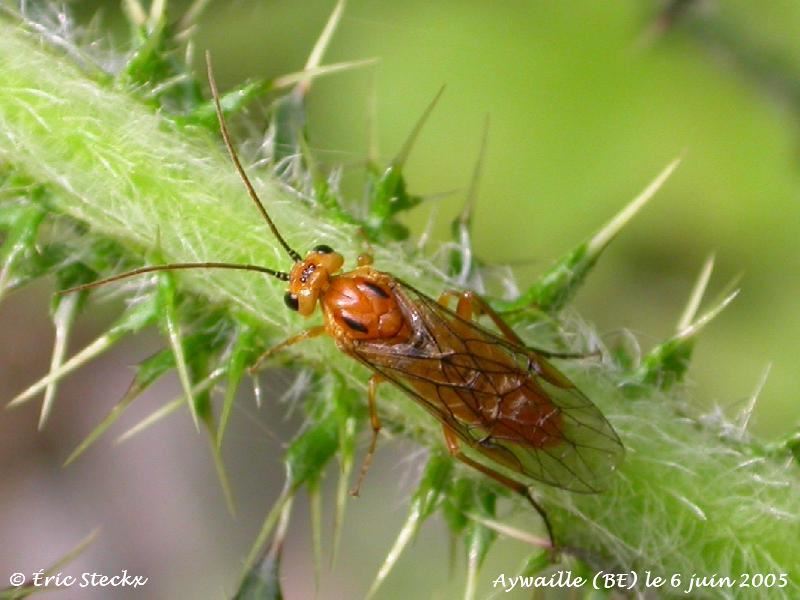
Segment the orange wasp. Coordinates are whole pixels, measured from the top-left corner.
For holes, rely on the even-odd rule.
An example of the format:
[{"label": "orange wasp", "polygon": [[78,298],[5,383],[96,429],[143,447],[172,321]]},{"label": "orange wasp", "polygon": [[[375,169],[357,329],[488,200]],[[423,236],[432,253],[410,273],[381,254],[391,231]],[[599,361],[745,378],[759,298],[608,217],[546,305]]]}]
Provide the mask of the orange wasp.
[{"label": "orange wasp", "polygon": [[[374,453],[381,425],[375,404],[379,384],[389,381],[410,395],[440,422],[448,450],[453,456],[527,498],[542,517],[553,543],[550,521],[525,484],[465,455],[459,447],[463,443],[484,457],[518,475],[571,491],[589,493],[601,491],[602,483],[619,462],[625,451],[616,433],[597,407],[545,358],[562,356],[527,347],[523,341],[484,300],[471,292],[447,291],[436,301],[390,274],[373,269],[371,256],[360,255],[356,269],[342,273],[343,257],[327,245],[316,246],[304,258],[284,240],[259,198],[239,160],[224,119],[209,56],[207,55],[208,76],[223,140],[248,193],[279,243],[295,263],[289,273],[255,265],[223,263],[181,263],[146,267],[67,290],[71,292],[146,273],[170,270],[212,268],[257,271],[289,283],[284,299],[287,306],[307,318],[320,306],[325,324],[298,333],[264,353],[256,364],[285,347],[325,334],[331,336],[339,349],[373,371],[367,388],[372,437],[353,495],[357,495]],[[476,324],[476,317],[486,314],[498,329],[499,334]],[[447,306],[451,299],[457,299],[455,311]]]}]

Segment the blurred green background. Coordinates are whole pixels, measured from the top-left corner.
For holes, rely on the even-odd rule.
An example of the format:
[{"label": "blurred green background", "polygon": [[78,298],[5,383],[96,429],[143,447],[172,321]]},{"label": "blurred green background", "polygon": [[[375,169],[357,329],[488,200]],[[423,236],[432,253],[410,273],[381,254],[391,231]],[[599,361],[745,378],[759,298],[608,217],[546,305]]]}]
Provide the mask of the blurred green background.
[{"label": "blurred green background", "polygon": [[[318,80],[310,96],[309,131],[313,147],[328,166],[344,165],[346,190],[358,195],[358,171],[367,155],[370,95],[376,94],[378,138],[382,159],[389,160],[442,84],[447,90],[410,157],[407,178],[412,192],[432,196],[408,221],[418,235],[433,217],[435,238],[447,239],[450,221],[460,210],[478,151],[485,114],[492,124],[474,223],[475,251],[486,262],[512,263],[522,289],[552,262],[597,230],[676,156],[684,155],[683,164],[661,192],[609,248],[575,302],[578,313],[610,341],[624,329],[634,332],[645,351],[672,333],[703,260],[714,252],[717,266],[708,295],[710,301],[738,274],[742,293],[702,335],[689,376],[690,400],[705,411],[717,407],[733,417],[745,406],[767,364],[773,366],[751,422],[751,430],[771,440],[791,433],[800,421],[798,353],[800,334],[800,205],[800,3],[788,1],[675,2],[690,9],[670,26],[657,16],[666,3],[637,0],[514,1],[492,2],[473,0],[406,1],[350,0],[325,62],[378,57],[378,66]],[[200,21],[195,46],[212,51],[220,87],[229,88],[249,77],[269,77],[301,69],[334,4],[332,0],[236,0],[212,3]],[[223,519],[224,508],[205,449],[185,418],[175,439],[154,431],[147,444],[181,444],[208,487],[184,492],[209,530],[177,533],[166,547],[177,555],[198,544],[203,553],[226,548],[226,559],[208,559],[181,567],[204,574],[192,584],[206,591],[204,577],[220,595],[224,588],[214,573],[229,581],[281,480],[278,446],[255,449],[257,430],[232,435],[233,488],[247,499],[236,527]],[[395,443],[379,452],[362,501],[350,503],[341,563],[343,597],[364,591],[394,536],[406,509],[395,480],[416,449]],[[410,559],[401,561],[382,598],[407,597],[407,590],[434,590],[429,597],[448,598],[461,593],[461,583],[447,583],[447,546],[440,524],[424,528]],[[284,571],[296,594],[312,590],[307,531],[300,530],[288,550]],[[118,2],[74,2],[78,22],[86,23],[99,7],[107,24],[119,32],[125,27]],[[44,450],[61,458],[102,415],[102,406],[68,430],[69,442]],[[484,569],[485,573],[511,572],[518,566],[514,551],[503,545]],[[47,290],[39,290],[40,304],[16,305],[29,323],[45,314]],[[28,366],[15,391],[45,371],[49,346],[41,342],[39,367]],[[297,424],[278,421],[284,409],[271,407],[260,417],[288,436]],[[118,363],[105,393],[120,396],[129,376]],[[107,458],[127,470],[144,468],[123,449]],[[164,460],[167,450],[147,448],[151,460]],[[90,463],[79,472],[94,481],[98,471]],[[23,364],[24,348],[17,348],[10,364]],[[437,565],[438,572],[421,574],[418,564]],[[190,474],[165,475],[165,486]],[[296,521],[301,529],[306,507],[298,507]],[[255,106],[250,115],[256,124],[264,112]],[[180,581],[183,572],[175,563],[170,574]],[[112,508],[121,510],[120,497],[113,495]],[[34,410],[25,431],[36,428]],[[133,493],[130,506],[146,504]],[[178,519],[166,515],[163,521],[173,527]],[[177,13],[189,3],[171,2]]]}]

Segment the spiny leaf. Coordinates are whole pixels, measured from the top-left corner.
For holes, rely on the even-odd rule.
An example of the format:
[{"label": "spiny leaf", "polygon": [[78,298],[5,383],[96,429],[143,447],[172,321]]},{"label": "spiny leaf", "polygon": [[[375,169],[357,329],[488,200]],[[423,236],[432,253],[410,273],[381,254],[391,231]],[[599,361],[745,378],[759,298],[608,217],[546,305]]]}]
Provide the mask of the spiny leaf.
[{"label": "spiny leaf", "polygon": [[[306,73],[302,75],[296,86],[287,94],[277,99],[273,104],[273,117],[274,137],[273,160],[276,165],[280,165],[285,159],[290,159],[301,156],[301,142],[306,139],[305,125],[306,119],[305,99],[310,89],[313,78],[312,72],[320,67],[321,61],[339,22],[345,5],[345,0],[339,0],[336,5],[309,56],[304,69]],[[299,166],[299,160],[293,163]]]},{"label": "spiny leaf", "polygon": [[166,5],[162,0],[155,0],[151,5],[150,15],[145,16],[139,2],[132,1],[125,4],[127,14],[132,23],[132,44],[134,48],[122,70],[117,75],[117,83],[136,91],[144,90],[143,99],[149,100],[158,108],[167,108],[173,111],[192,111],[202,100],[200,87],[183,60],[177,57],[179,46],[178,34],[183,33],[167,20]]},{"label": "spiny leaf", "polygon": [[244,562],[244,568],[245,580],[255,564],[257,559],[265,545],[283,512],[293,501],[295,493],[289,485],[285,485],[280,495],[267,514],[256,538]]},{"label": "spiny leaf", "polygon": [[[472,521],[468,526],[466,536],[467,562],[467,581],[465,589],[465,599],[472,600],[475,596],[477,585],[479,570],[490,548],[497,536],[495,532],[478,522]],[[490,518],[495,518],[496,495],[491,491],[482,487],[478,489],[476,508],[482,514]]]},{"label": "spiny leaf", "polygon": [[306,486],[309,499],[311,522],[315,590],[319,591],[319,582],[322,563],[322,494],[319,479],[311,482]]},{"label": "spiny leaf", "polygon": [[458,246],[458,250],[451,253],[450,264],[451,272],[456,278],[456,283],[461,287],[467,286],[473,270],[473,253],[471,236],[472,218],[477,199],[479,183],[486,152],[489,127],[489,120],[488,115],[485,120],[478,156],[473,171],[465,202],[459,215],[451,224],[451,235]]},{"label": "spiny leaf", "polygon": [[144,360],[137,368],[136,374],[128,389],[121,400],[116,404],[108,414],[75,449],[66,460],[63,466],[68,466],[84,452],[117,420],[137,397],[155,381],[175,366],[174,354],[168,350],[163,350]]},{"label": "spiny leaf", "polygon": [[747,405],[741,410],[736,424],[739,430],[739,437],[744,440],[749,423],[755,409],[756,404],[767,381],[772,367],[770,362],[764,369],[755,389],[751,395]]},{"label": "spiny leaf", "polygon": [[[142,361],[136,369],[136,373],[126,393],[108,414],[76,448],[65,462],[64,466],[69,465],[84,452],[113,424],[119,419],[132,402],[161,377],[176,367],[175,353],[171,349],[160,351]],[[213,331],[201,330],[186,337],[184,342],[187,353],[193,356],[201,355],[206,349],[215,347]],[[197,395],[201,395],[207,391],[210,386],[203,387],[198,385],[191,391]],[[210,374],[203,382],[209,380]]]},{"label": "spiny leaf", "polygon": [[308,428],[301,432],[289,446],[286,451],[284,459],[287,475],[287,481],[292,490],[296,490],[306,482],[317,478],[330,460],[335,454],[338,447],[338,425],[334,420],[329,418],[321,422],[312,423]]},{"label": "spiny leaf", "polygon": [[167,336],[170,345],[175,358],[175,362],[180,382],[185,394],[195,427],[199,430],[199,420],[196,403],[192,391],[192,385],[186,360],[181,334],[176,299],[177,293],[172,275],[168,272],[158,273],[158,297],[161,308],[161,326]]},{"label": "spiny leaf", "polygon": [[257,567],[248,571],[239,588],[233,598],[237,600],[283,600],[283,595],[280,580],[280,557],[271,557],[267,556]]},{"label": "spiny leaf", "polygon": [[[325,52],[329,45],[335,31],[339,23],[346,4],[346,0],[338,0],[326,24],[316,42],[307,60],[305,69],[315,69],[319,67]],[[298,91],[301,96],[305,96],[310,88],[312,77],[307,75],[298,85]]]},{"label": "spiny leaf", "polygon": [[237,315],[237,330],[236,337],[227,359],[227,384],[216,437],[217,445],[221,449],[224,435],[239,385],[246,369],[255,362],[259,353],[259,346],[258,342],[259,330],[245,315]]},{"label": "spiny leaf", "polygon": [[[55,329],[55,338],[50,366],[50,372],[56,371],[62,366],[66,353],[69,336],[76,317],[81,308],[86,296],[85,291],[67,296],[57,295],[53,297],[51,308],[52,319]],[[81,264],[77,263],[60,270],[57,275],[59,289],[64,289],[85,283],[94,278],[94,273]],[[54,402],[59,379],[54,377],[47,385],[41,410],[38,427],[40,431],[44,428]]]},{"label": "spiny leaf", "polygon": [[383,172],[375,165],[368,165],[367,178],[369,209],[366,224],[366,233],[374,240],[388,239],[401,240],[407,238],[409,229],[393,220],[398,213],[409,210],[421,203],[423,197],[407,193],[403,171],[406,161],[421,130],[445,90],[441,88],[424,112],[414,127],[397,155]]},{"label": "spiny leaf", "polygon": [[158,422],[186,405],[185,397],[181,396],[168,402],[119,436],[115,441],[116,445],[128,440],[142,432]]},{"label": "spiny leaf", "polygon": [[677,332],[675,336],[656,346],[647,354],[629,382],[625,382],[628,392],[645,389],[641,386],[653,386],[667,391],[675,384],[681,381],[689,366],[694,344],[700,331],[726,307],[730,304],[740,291],[736,290],[724,298],[692,323]]},{"label": "spiny leaf", "polygon": [[[69,335],[81,301],[81,296],[76,294],[66,298],[59,302],[53,313],[52,319],[55,327],[55,338],[50,366],[50,372],[57,371],[63,364],[66,352]],[[57,390],[58,378],[53,378],[46,386],[44,399],[41,408],[38,429],[43,430],[52,408]]]},{"label": "spiny leaf", "polygon": [[46,213],[40,205],[32,203],[21,206],[13,214],[14,219],[9,223],[6,237],[0,249],[0,298],[1,300],[14,275],[15,263],[26,256],[30,257],[36,253],[35,243],[38,231]]},{"label": "spiny leaf", "polygon": [[341,376],[332,373],[333,380],[330,384],[330,395],[334,408],[333,414],[338,426],[338,436],[339,446],[337,454],[339,465],[339,474],[336,493],[336,513],[334,519],[333,545],[331,553],[331,564],[334,564],[340,543],[342,527],[344,520],[347,502],[350,497],[349,490],[349,480],[353,469],[358,425],[365,415],[364,405],[360,394],[347,386]]},{"label": "spiny leaf", "polygon": [[473,496],[475,483],[471,480],[463,477],[459,477],[451,483],[449,491],[444,500],[442,510],[445,521],[454,537],[458,537],[462,534],[469,522],[468,514],[473,506]]},{"label": "spiny leaf", "polygon": [[[294,86],[309,77],[314,78],[330,75],[358,68],[375,64],[376,59],[367,59],[335,63],[286,74],[271,80],[258,79],[244,83],[223,94],[220,99],[223,114],[227,117],[240,113],[246,106],[258,99],[285,88]],[[214,103],[210,100],[200,102],[192,111],[182,115],[174,116],[174,121],[181,125],[201,126],[216,133],[218,125]]]},{"label": "spiny leaf", "polygon": [[518,540],[527,544],[548,550],[553,549],[549,540],[543,537],[537,536],[497,520],[480,515],[474,512],[470,512],[466,514],[472,522],[479,524],[507,538]]},{"label": "spiny leaf", "polygon": [[[292,506],[292,496],[288,496],[284,501],[279,501],[270,513],[275,515],[278,527],[271,545],[263,554],[257,565],[252,566],[254,561],[248,559],[244,577],[235,598],[246,600],[279,600],[283,597],[280,585],[280,565],[284,540],[287,532]],[[261,546],[254,546],[254,550]]]},{"label": "spiny leaf", "polygon": [[48,386],[50,382],[59,380],[78,368],[89,362],[110,348],[128,334],[134,333],[157,321],[157,303],[153,294],[139,302],[128,307],[122,317],[103,334],[56,369],[52,370],[44,377],[21,393],[8,403],[7,408],[13,408],[19,406],[34,397]]}]

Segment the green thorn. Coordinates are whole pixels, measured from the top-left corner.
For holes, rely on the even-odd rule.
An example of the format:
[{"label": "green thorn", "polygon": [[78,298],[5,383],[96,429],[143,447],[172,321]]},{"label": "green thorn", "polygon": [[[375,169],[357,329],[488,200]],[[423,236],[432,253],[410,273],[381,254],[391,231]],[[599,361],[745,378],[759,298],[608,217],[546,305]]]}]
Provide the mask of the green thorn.
[{"label": "green thorn", "polygon": [[368,165],[368,183],[369,211],[364,227],[369,237],[376,239],[384,238],[398,240],[405,239],[408,235],[408,228],[392,219],[398,212],[410,210],[422,201],[422,197],[408,193],[402,171],[405,163],[420,132],[444,90],[443,86],[419,119],[396,156],[382,172],[377,165],[372,164]]},{"label": "green thorn", "polygon": [[230,354],[227,360],[227,383],[216,438],[218,448],[222,447],[223,439],[241,380],[247,367],[252,364],[257,356],[256,346],[257,342],[257,329],[245,323],[240,323],[238,332]]},{"label": "green thorn", "polygon": [[288,483],[294,491],[305,483],[316,479],[324,469],[329,461],[335,454],[338,448],[338,427],[333,419],[327,418],[314,423],[297,436],[291,443],[284,454]]},{"label": "green thorn", "polygon": [[313,554],[315,592],[318,592],[322,562],[322,495],[319,482],[320,481],[316,480],[308,483],[307,492],[309,498],[311,522]]},{"label": "green thorn", "polygon": [[103,334],[67,361],[60,365],[55,369],[51,369],[48,374],[19,394],[6,405],[7,409],[15,408],[23,404],[45,389],[51,382],[59,380],[101,354],[112,346],[117,340],[112,335]]},{"label": "green thorn", "polygon": [[550,541],[546,538],[534,535],[526,531],[518,529],[500,521],[494,519],[483,517],[473,512],[469,512],[465,514],[473,521],[505,537],[517,540],[532,546],[548,550],[552,548]]},{"label": "green thorn", "polygon": [[45,216],[45,210],[37,203],[26,206],[15,215],[5,239],[0,247],[0,262],[2,266],[0,270],[0,301],[5,294],[15,261],[24,253],[29,250],[35,245],[39,227]]},{"label": "green thorn", "polygon": [[[292,494],[284,498],[282,494],[268,515],[264,525],[269,525],[267,533],[259,543],[254,544],[245,566],[242,582],[235,596],[235,600],[279,600],[283,598],[282,592],[280,588],[280,563],[282,555],[282,548],[290,519],[293,501]],[[261,547],[265,544],[269,533],[277,522],[277,528],[272,544],[262,554]],[[255,564],[260,553],[264,556]],[[263,527],[259,539],[265,531]]]},{"label": "green thorn", "polygon": [[340,547],[344,521],[348,502],[350,498],[350,478],[353,473],[356,436],[358,428],[358,420],[352,413],[344,416],[339,428],[339,449],[337,454],[339,465],[339,470],[336,489],[336,500],[332,539],[332,544],[330,560],[330,566],[335,565]]},{"label": "green thorn", "polygon": [[374,65],[378,63],[380,59],[374,58],[364,59],[340,62],[322,66],[306,67],[304,70],[291,73],[280,76],[270,82],[269,87],[270,91],[298,85],[316,78]]},{"label": "green thorn", "polygon": [[167,337],[175,359],[175,365],[196,430],[200,431],[200,425],[188,367],[183,346],[176,304],[176,291],[173,276],[168,272],[163,272],[158,274],[158,290],[160,302],[163,310],[162,319],[162,325],[166,331]]},{"label": "green thorn", "polygon": [[94,543],[101,529],[99,526],[92,530],[92,531],[48,569],[46,573],[51,574],[56,572],[73,561],[73,560],[79,556],[90,546]]},{"label": "green thorn", "polygon": [[451,458],[440,454],[434,454],[429,459],[419,485],[412,498],[408,516],[377,574],[367,594],[366,599],[372,598],[391,571],[407,545],[417,532],[421,524],[431,515],[438,505],[445,487],[449,481],[453,466]]},{"label": "green thorn", "polygon": [[211,451],[218,480],[224,496],[229,513],[232,517],[236,517],[237,513],[236,501],[229,480],[224,462],[222,458],[221,451],[216,439],[213,423],[209,423],[208,430]]},{"label": "green thorn", "polygon": [[153,0],[150,9],[147,25],[148,29],[153,30],[157,27],[161,26],[165,18],[167,0]]},{"label": "green thorn", "polygon": [[[311,70],[319,67],[323,56],[329,45],[333,35],[339,23],[345,7],[346,0],[339,0],[335,6],[324,28],[316,42],[308,58],[305,66],[305,70]],[[299,82],[297,88],[299,95],[305,96],[310,88],[312,77],[306,77]]]},{"label": "green thorn", "polygon": [[503,312],[519,310],[535,306],[545,313],[554,314],[561,310],[571,300],[605,248],[620,231],[647,203],[663,185],[679,164],[681,159],[675,159],[632,201],[604,226],[594,236],[571,251],[543,274],[536,283],[517,299],[510,302],[493,302],[496,309]]},{"label": "green thorn", "polygon": [[122,317],[108,329],[106,333],[100,336],[70,359],[44,377],[22,392],[7,404],[6,408],[14,408],[26,402],[47,387],[51,381],[59,380],[95,358],[111,347],[127,334],[137,332],[156,319],[156,309],[157,305],[154,299],[151,297],[143,302],[128,308]]},{"label": "green thorn", "polygon": [[143,27],[147,20],[147,15],[139,0],[123,0],[123,11],[132,25],[136,27]]},{"label": "green thorn", "polygon": [[143,391],[144,387],[137,385],[135,380],[126,392],[121,401],[116,404],[107,415],[83,440],[73,451],[63,463],[63,467],[67,467],[79,457],[117,420],[130,405],[135,398]]},{"label": "green thorn", "polygon": [[[181,395],[161,407],[119,436],[114,442],[116,445],[126,441],[142,432],[159,421],[168,416],[177,410],[185,406],[185,397]],[[211,388],[225,373],[225,368],[219,368],[210,374],[202,381],[197,384],[193,390],[193,394],[200,394]]]},{"label": "green thorn", "polygon": [[738,421],[738,426],[740,434],[740,438],[744,439],[747,429],[758,399],[762,392],[765,386],[772,368],[772,363],[768,363],[764,369],[748,402],[744,409],[740,413]]},{"label": "green thorn", "polygon": [[681,331],[689,326],[695,317],[707,288],[708,283],[714,267],[714,257],[712,254],[706,261],[703,266],[688,301],[683,313],[678,321],[677,331]]},{"label": "green thorn", "polygon": [[445,90],[445,86],[442,86],[422,114],[411,131],[400,150],[391,163],[391,168],[400,171],[404,166],[416,141],[424,126],[430,116]]},{"label": "green thorn", "polygon": [[[690,361],[694,343],[699,332],[728,306],[739,293],[738,289],[730,293],[705,313],[688,324],[681,322],[682,326],[674,336],[651,350],[642,361],[641,365],[634,375],[631,382],[636,390],[636,385],[647,384],[655,385],[661,389],[667,390],[675,383],[681,380],[687,369]],[[709,267],[705,266],[692,294],[692,298],[689,303],[689,309],[695,303],[694,299],[700,289],[705,287],[703,280]]]},{"label": "green thorn", "polygon": [[[69,336],[82,299],[80,294],[73,294],[67,297],[60,298],[53,316],[53,320],[55,327],[55,338],[50,366],[50,372],[56,371],[62,366],[66,353]],[[38,426],[38,430],[42,431],[45,426],[54,402],[59,380],[58,378],[53,378],[46,386],[44,399],[42,404]]]},{"label": "green thorn", "polygon": [[119,444],[132,438],[180,408],[184,407],[186,403],[184,396],[180,396],[164,405],[145,418],[122,434],[115,440],[115,444]]},{"label": "green thorn", "polygon": [[587,242],[587,257],[594,261],[608,244],[655,195],[679,165],[682,159],[676,158],[635,198],[613,218],[596,234]]},{"label": "green thorn", "polygon": [[[178,23],[177,30],[181,32],[187,31],[194,27],[202,14],[211,2],[211,0],[194,0],[180,19]],[[190,64],[191,60],[185,60],[186,64]]]},{"label": "green thorn", "polygon": [[[43,572],[44,576],[49,576],[54,575],[60,571],[84,552],[95,540],[100,530],[98,526],[74,547]],[[4,600],[21,600],[36,593],[41,593],[42,589],[53,589],[46,586],[44,588],[35,585],[31,582],[15,588],[7,588],[0,590],[0,597]]]},{"label": "green thorn", "polygon": [[723,311],[739,294],[740,290],[736,289],[725,297],[713,308],[704,313],[702,316],[679,332],[676,337],[684,340],[688,340],[694,337],[707,325]]},{"label": "green thorn", "polygon": [[473,170],[464,205],[459,215],[451,224],[451,232],[459,246],[459,252],[454,252],[453,264],[458,272],[456,280],[457,284],[462,287],[466,286],[473,267],[473,257],[471,233],[472,218],[478,195],[478,190],[488,143],[489,121],[488,114],[485,119],[478,155]]},{"label": "green thorn", "polygon": [[421,513],[417,505],[412,504],[412,509],[409,513],[393,545],[387,554],[366,596],[367,600],[372,599],[381,585],[393,568],[405,548],[416,532],[420,524]]},{"label": "green thorn", "polygon": [[286,484],[284,489],[267,514],[264,520],[257,536],[244,562],[243,573],[243,579],[254,565],[266,542],[276,525],[287,504],[290,504],[295,492]]}]

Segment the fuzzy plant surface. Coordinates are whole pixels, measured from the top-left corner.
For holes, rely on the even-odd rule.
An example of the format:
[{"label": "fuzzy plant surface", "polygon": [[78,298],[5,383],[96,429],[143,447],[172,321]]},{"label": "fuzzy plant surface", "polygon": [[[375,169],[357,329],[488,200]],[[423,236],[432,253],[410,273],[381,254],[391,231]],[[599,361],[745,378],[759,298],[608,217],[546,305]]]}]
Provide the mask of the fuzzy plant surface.
[{"label": "fuzzy plant surface", "polygon": [[[445,449],[439,424],[402,392],[382,386],[378,407],[385,429],[430,448],[428,463],[409,504],[409,516],[368,593],[375,594],[405,547],[428,518],[440,513],[468,559],[464,597],[475,597],[480,565],[499,535],[532,542],[519,576],[545,576],[560,568],[590,579],[599,571],[637,575],[631,594],[685,595],[695,577],[729,577],[736,585],[693,590],[694,596],[797,598],[800,594],[800,484],[796,439],[771,445],[752,438],[746,430],[747,414],[733,420],[719,413],[701,415],[681,384],[698,334],[732,299],[735,292],[699,311],[712,264],[706,265],[674,336],[645,355],[603,346],[597,334],[568,310],[569,303],[609,242],[668,178],[675,162],[595,235],[558,261],[532,286],[513,299],[488,296],[491,303],[530,345],[589,355],[557,364],[605,414],[625,444],[626,457],[601,494],[579,494],[539,484],[535,496],[549,516],[560,551],[549,549],[543,531],[521,532],[503,517],[509,509],[531,511],[530,506],[478,472],[454,462]],[[53,274],[58,291],[147,265],[211,261],[287,268],[291,261],[250,202],[224,148],[203,72],[190,59],[192,14],[169,16],[166,3],[154,2],[150,12],[134,0],[126,2],[132,31],[129,51],[120,56],[83,45],[80,36],[47,8],[32,16],[6,4],[0,20],[0,294]],[[149,385],[176,370],[185,393],[128,433],[133,434],[171,412],[183,409],[208,436],[221,484],[234,507],[220,451],[236,388],[260,353],[291,333],[320,322],[319,315],[307,323],[284,305],[285,283],[263,275],[218,269],[153,274],[115,284],[130,300],[115,324],[87,347],[67,357],[69,330],[77,314],[104,292],[94,290],[55,296],[51,310],[57,336],[50,372],[8,404],[12,409],[43,395],[42,424],[55,400],[58,382],[130,334],[152,326],[163,332],[166,349],[141,363],[125,397],[74,452],[68,463],[89,447]],[[251,81],[222,95],[222,106],[235,128],[237,112],[250,101],[264,98],[273,104],[267,138],[240,142],[245,165],[258,193],[289,244],[302,252],[323,243],[343,254],[349,266],[368,248],[376,265],[435,298],[446,288],[481,287],[488,269],[473,258],[469,245],[470,203],[453,225],[453,242],[427,253],[408,243],[408,232],[396,217],[423,201],[407,191],[402,168],[419,126],[389,165],[367,164],[364,200],[350,201],[338,192],[336,173],[320,169],[306,141],[304,102],[315,78],[362,63],[322,64],[324,50],[344,7],[340,1],[303,71],[270,81]],[[280,597],[280,558],[293,500],[300,489],[309,492],[318,553],[321,479],[339,462],[336,523],[342,526],[359,440],[366,434],[366,383],[370,373],[322,337],[289,348],[270,360],[294,363],[310,373],[304,404],[307,422],[285,452],[286,484],[246,557],[239,597]],[[659,588],[645,588],[644,573],[666,578]],[[533,584],[508,578],[505,587]],[[746,574],[763,576],[740,587]]]}]

